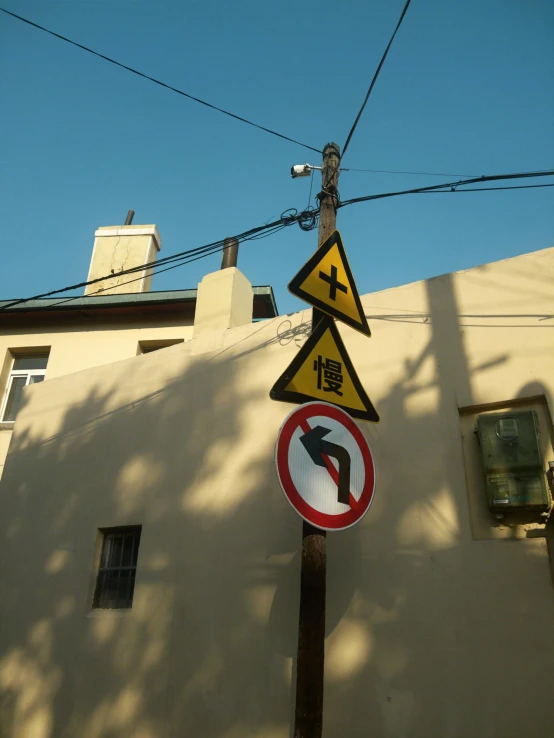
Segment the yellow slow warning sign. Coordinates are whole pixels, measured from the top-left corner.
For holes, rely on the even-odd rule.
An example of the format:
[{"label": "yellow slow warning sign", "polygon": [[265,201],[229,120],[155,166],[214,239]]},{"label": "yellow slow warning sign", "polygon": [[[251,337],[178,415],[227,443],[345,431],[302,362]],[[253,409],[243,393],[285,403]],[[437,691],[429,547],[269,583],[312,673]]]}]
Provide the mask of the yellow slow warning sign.
[{"label": "yellow slow warning sign", "polygon": [[275,400],[296,403],[301,403],[311,400],[322,400],[342,407],[353,417],[372,422],[379,422],[379,417],[359,380],[334,321],[328,318],[323,318],[285,371],[277,381],[270,392],[270,397]]},{"label": "yellow slow warning sign", "polygon": [[370,331],[346,255],[339,232],[335,230],[295,276],[288,286],[290,292],[315,307],[370,337]]}]

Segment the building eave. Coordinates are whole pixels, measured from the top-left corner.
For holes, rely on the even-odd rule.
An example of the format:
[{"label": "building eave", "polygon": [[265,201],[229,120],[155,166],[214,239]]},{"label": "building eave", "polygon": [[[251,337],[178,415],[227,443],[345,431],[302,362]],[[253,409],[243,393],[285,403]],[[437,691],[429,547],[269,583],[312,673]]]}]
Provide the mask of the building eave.
[{"label": "building eave", "polygon": [[[197,294],[197,289],[106,295],[46,298],[28,301],[11,307],[7,307],[13,300],[0,301],[0,324],[23,318],[27,324],[35,319],[42,322],[58,317],[66,319],[80,319],[110,317],[116,318],[120,315],[129,318],[135,316],[139,319],[147,315],[151,317],[163,314],[176,314],[181,313],[193,317]],[[271,286],[253,286],[254,300],[253,319],[263,319],[275,317],[279,314]]]}]

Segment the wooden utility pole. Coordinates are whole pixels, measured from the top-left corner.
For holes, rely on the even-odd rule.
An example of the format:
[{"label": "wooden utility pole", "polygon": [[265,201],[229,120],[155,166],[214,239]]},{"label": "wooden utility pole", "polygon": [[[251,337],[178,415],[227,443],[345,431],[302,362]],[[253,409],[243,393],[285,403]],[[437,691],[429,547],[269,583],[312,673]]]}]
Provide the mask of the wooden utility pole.
[{"label": "wooden utility pole", "polygon": [[[294,738],[321,738],[323,705],[326,583],[326,532],[303,521],[300,604],[297,662],[295,723]],[[322,190],[319,196],[320,212],[318,248],[335,229],[338,197],[338,181],[340,161],[340,150],[337,144],[331,143],[325,146],[323,153],[322,178]],[[313,308],[312,331],[325,314]]]}]

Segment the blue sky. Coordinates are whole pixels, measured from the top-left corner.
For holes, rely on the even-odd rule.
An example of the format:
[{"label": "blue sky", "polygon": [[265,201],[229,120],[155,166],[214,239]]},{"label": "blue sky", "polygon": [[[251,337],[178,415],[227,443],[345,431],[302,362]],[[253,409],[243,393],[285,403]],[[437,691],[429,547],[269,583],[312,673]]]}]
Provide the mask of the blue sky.
[{"label": "blue sky", "polygon": [[[290,165],[300,163],[320,164],[317,154],[239,123],[135,76],[0,13],[0,81],[3,101],[0,194],[3,205],[3,257],[0,272],[0,298],[28,296],[86,279],[96,227],[122,223],[129,208],[136,210],[134,223],[155,223],[162,235],[164,257],[260,225],[290,207],[303,208],[308,202],[309,179],[291,180]],[[2,0],[2,6],[203,99],[318,148],[331,140],[343,145],[405,0],[344,1],[282,0],[278,3],[211,0]],[[478,175],[554,168],[554,4],[549,0],[413,0],[342,164],[346,167]],[[554,188],[500,192],[408,196],[351,206],[339,211],[338,224],[361,294],[554,245]],[[316,232],[303,233],[296,225],[270,237],[241,246],[239,266],[254,284],[272,284],[281,314],[304,306],[287,292],[286,284],[316,248]],[[342,199],[448,181],[452,178],[343,172],[339,185]],[[219,254],[155,277],[154,290],[193,288],[205,273],[219,268]]]}]

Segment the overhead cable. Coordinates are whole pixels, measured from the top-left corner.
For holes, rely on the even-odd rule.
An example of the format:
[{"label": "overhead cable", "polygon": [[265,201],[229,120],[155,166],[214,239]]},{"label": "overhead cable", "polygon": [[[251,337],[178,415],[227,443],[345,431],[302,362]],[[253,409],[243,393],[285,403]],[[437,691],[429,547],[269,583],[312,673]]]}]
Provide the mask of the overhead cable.
[{"label": "overhead cable", "polygon": [[[207,252],[203,253],[198,256],[191,258],[183,259],[176,263],[162,269],[148,269],[152,273],[159,274],[190,263],[208,256],[219,251],[223,251],[224,245]],[[51,309],[60,305],[82,298],[82,295],[76,295],[47,306]],[[118,284],[118,288],[144,279],[144,273],[140,276],[135,278]],[[103,295],[101,294],[110,289],[110,287],[102,288],[86,296],[94,297]],[[255,240],[272,235],[273,231],[261,236],[255,237],[246,240]],[[121,276],[122,272],[120,272],[115,275],[111,275],[112,279],[115,276]],[[139,269],[144,270],[144,265]]]},{"label": "overhead cable", "polygon": [[[533,188],[554,187],[554,184],[544,184],[535,185],[521,185],[498,187],[490,187],[421,191],[413,194],[448,194],[462,192],[475,192]],[[300,228],[305,231],[311,230],[316,226],[320,210],[310,206],[294,217]],[[171,266],[161,269],[157,269],[161,262],[153,262],[152,269],[153,273],[158,274],[192,262],[223,250],[224,246],[219,245],[192,258],[184,257]],[[242,241],[258,240],[270,236],[287,226],[283,224],[268,232],[242,239]],[[117,286],[122,286],[143,279],[143,275]],[[395,192],[377,196],[379,197],[396,196]],[[109,288],[104,288],[93,294],[99,294]],[[134,271],[143,270],[143,266],[134,268]],[[79,295],[68,299],[78,299]],[[169,261],[176,258],[175,257],[168,257]],[[351,204],[347,202],[342,204]]]},{"label": "overhead cable", "polygon": [[[135,267],[112,274],[33,296],[14,300],[0,307],[0,312],[24,303],[45,298],[84,287],[121,276],[133,274],[147,270],[157,274],[192,262],[222,250],[225,246],[225,238],[220,240]],[[485,176],[413,189],[368,195],[340,202],[337,207],[343,207],[357,203],[409,194],[449,192],[480,191],[548,187],[554,186],[546,183],[537,185],[498,187],[485,187],[461,189],[467,184],[484,183],[491,181],[510,180],[522,178],[554,176],[554,170]],[[279,219],[251,229],[233,237],[240,242],[254,240],[266,237],[296,223],[306,231],[315,228],[319,214],[319,208],[308,208],[300,213],[295,209],[285,210]],[[66,301],[78,298],[73,296]],[[123,285],[137,280],[133,279]]]},{"label": "overhead cable", "polygon": [[517,185],[513,186],[491,187],[471,188],[455,189],[435,190],[427,192],[419,192],[419,194],[447,194],[467,192],[497,191],[504,190],[509,190],[532,189],[548,187],[554,187],[554,184],[550,183],[543,183],[545,184],[531,185]]},{"label": "overhead cable", "polygon": [[383,65],[396,34],[403,20],[411,1],[412,0],[407,0],[398,22],[384,53],[372,80],[363,103],[345,142],[342,152],[342,156],[343,158],[345,153],[366,105],[373,88]]},{"label": "overhead cable", "polygon": [[[439,185],[435,185],[393,192],[364,196],[350,199],[339,203],[337,207],[342,207],[361,202],[403,195],[444,190],[453,191],[464,191],[456,188],[470,184],[483,183],[491,181],[509,180],[533,177],[539,177],[554,176],[554,170],[544,170],[544,171],[482,176],[482,177],[473,178],[446,183]],[[494,189],[492,188],[478,188],[481,189]]]},{"label": "overhead cable", "polygon": [[321,154],[321,150],[306,144],[235,114],[194,96],[135,69],[55,32],[48,29],[19,15],[0,7],[1,11],[27,24],[98,57],[130,72],[178,94],[244,123],[278,137]]},{"label": "overhead cable", "polygon": [[[4,305],[0,306],[0,313],[21,304],[49,297],[82,288],[114,278],[146,271],[157,273],[167,270],[159,268],[169,264],[177,266],[192,262],[221,250],[225,247],[225,239],[221,239],[197,248],[187,250],[161,259],[120,271],[116,275],[110,274],[91,280],[85,281],[25,298],[13,300]],[[240,242],[254,240],[274,233],[296,223],[305,225],[303,230],[311,230],[317,225],[317,210],[314,217],[313,209],[299,212],[294,208],[284,212],[278,220],[248,230],[233,237]]]},{"label": "overhead cable", "polygon": [[340,171],[357,172],[382,173],[390,174],[409,175],[432,176],[473,177],[474,175],[465,174],[447,173],[416,172],[412,171],[387,170],[369,169],[347,168],[340,167]]}]

